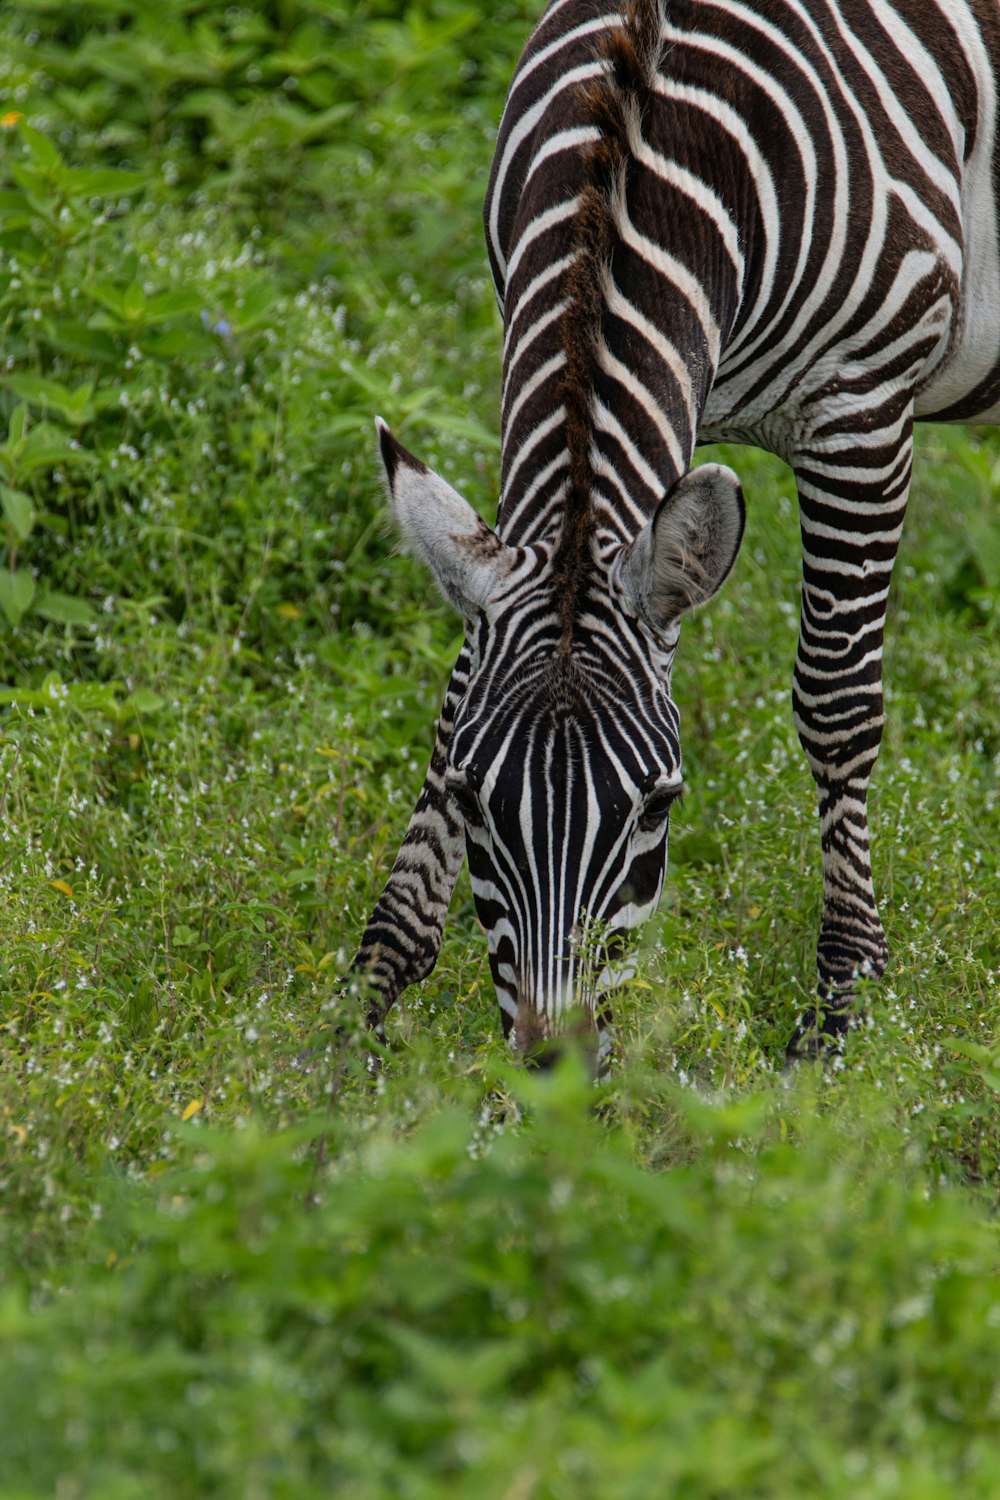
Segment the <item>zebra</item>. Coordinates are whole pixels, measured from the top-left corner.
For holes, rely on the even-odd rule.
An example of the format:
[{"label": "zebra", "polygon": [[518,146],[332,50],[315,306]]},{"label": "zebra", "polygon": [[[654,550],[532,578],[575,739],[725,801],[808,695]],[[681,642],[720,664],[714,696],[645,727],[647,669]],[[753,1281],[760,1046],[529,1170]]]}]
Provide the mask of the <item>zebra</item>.
[{"label": "zebra", "polygon": [[[793,721],[816,784],[824,876],[816,990],[787,1047],[791,1059],[839,1049],[858,1009],[858,979],[882,975],[889,953],[872,883],[866,798],[883,731],[882,649],[888,592],[910,486],[913,419],[987,422],[1000,416],[1000,247],[998,243],[1000,9],[981,0],[550,0],[519,61],[503,112],[483,211],[488,253],[504,327],[501,480],[496,529],[377,423],[390,501],[405,540],[464,619],[465,639],[446,692],[429,769],[396,862],[364,932],[353,968],[367,979],[369,1025],[379,1030],[398,993],[433,968],[453,887],[465,852],[506,1036],[522,1054],[538,1052],[574,1005],[604,1034],[629,935],[655,908],[663,883],[671,805],[683,789],[678,719],[670,679],[682,616],[715,595],[737,558],[746,513],[738,477],[722,464],[691,465],[698,442],[750,443],[778,454],[795,472],[802,544],[800,625],[792,692]],[[604,933],[604,966],[588,979],[582,955],[589,931]]]}]

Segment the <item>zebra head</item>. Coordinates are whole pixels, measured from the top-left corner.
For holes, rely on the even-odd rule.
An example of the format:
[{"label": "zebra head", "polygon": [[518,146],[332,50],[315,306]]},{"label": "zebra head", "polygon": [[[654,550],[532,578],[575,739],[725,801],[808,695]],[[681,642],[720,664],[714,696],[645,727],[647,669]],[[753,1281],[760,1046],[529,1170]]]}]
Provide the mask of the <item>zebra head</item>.
[{"label": "zebra head", "polygon": [[709,464],[687,473],[632,540],[596,531],[587,540],[588,564],[574,604],[568,635],[557,544],[543,540],[515,546],[490,529],[448,484],[405,450],[379,421],[379,433],[393,510],[410,549],[431,567],[443,592],[464,618],[469,666],[449,743],[442,797],[462,815],[476,910],[487,933],[491,968],[506,1032],[523,1053],[540,1049],[569,1009],[604,1031],[606,993],[627,974],[625,935],[653,913],[665,872],[670,807],[682,789],[678,714],[669,689],[681,615],[714,595],[733,565],[743,535],[744,509],[739,483],[730,469]]}]

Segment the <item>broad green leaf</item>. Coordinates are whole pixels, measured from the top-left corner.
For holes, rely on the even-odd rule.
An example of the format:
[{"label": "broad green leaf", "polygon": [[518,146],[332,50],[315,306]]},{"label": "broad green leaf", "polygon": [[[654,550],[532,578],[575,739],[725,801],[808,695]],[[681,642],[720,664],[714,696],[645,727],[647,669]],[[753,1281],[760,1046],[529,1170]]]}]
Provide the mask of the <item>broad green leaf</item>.
[{"label": "broad green leaf", "polygon": [[25,475],[44,469],[52,468],[61,463],[84,463],[90,461],[90,455],[71,446],[65,434],[58,428],[52,425],[45,424],[34,427],[17,457],[18,472]]},{"label": "broad green leaf", "polygon": [[108,197],[123,196],[134,192],[144,186],[148,179],[144,174],[115,169],[66,168],[59,176],[59,184],[68,196]]},{"label": "broad green leaf", "polygon": [[93,313],[88,321],[88,328],[99,333],[110,332],[121,332],[124,325],[124,318],[120,312],[114,313],[98,310]]},{"label": "broad green leaf", "polygon": [[22,121],[19,127],[21,136],[29,150],[33,160],[44,169],[48,170],[60,164],[62,159],[56,145],[43,133]]},{"label": "broad green leaf", "polygon": [[196,329],[181,324],[170,328],[163,328],[158,331],[146,329],[136,333],[136,341],[143,352],[156,358],[167,359],[189,355],[196,357],[204,352],[206,335],[200,327]]},{"label": "broad green leaf", "polygon": [[86,600],[57,592],[42,594],[35,603],[35,612],[55,623],[84,626],[93,625],[97,618],[93,608]]},{"label": "broad green leaf", "polygon": [[346,102],[335,104],[319,113],[306,116],[298,132],[298,137],[304,144],[322,139],[335,131],[335,127],[341,125],[345,119],[351,119],[356,113],[356,107],[353,103]]},{"label": "broad green leaf", "polygon": [[149,714],[156,713],[165,706],[165,700],[153,690],[146,688],[141,688],[130,694],[123,706],[123,712],[131,711],[140,714]]},{"label": "broad green leaf", "polygon": [[122,299],[122,311],[126,319],[133,323],[141,319],[146,308],[146,297],[141,284],[137,281],[133,281],[126,290]]},{"label": "broad green leaf", "polygon": [[227,311],[229,321],[236,332],[248,331],[271,318],[274,314],[275,306],[280,294],[278,287],[269,281],[249,288],[241,294],[237,304]]},{"label": "broad green leaf", "polygon": [[177,290],[157,294],[148,299],[145,305],[144,322],[148,324],[153,322],[164,321],[196,311],[201,305],[201,298],[195,290]]},{"label": "broad green leaf", "polygon": [[86,713],[96,710],[106,713],[116,720],[120,714],[118,694],[120,690],[120,684],[110,683],[82,682],[67,685],[63,691],[64,698],[73,708],[82,713]]},{"label": "broad green leaf", "polygon": [[708,866],[717,865],[723,862],[723,850],[721,844],[707,829],[680,834],[670,842],[670,862],[675,865],[685,864],[695,866],[703,865]]},{"label": "broad green leaf", "polygon": [[0,246],[21,247],[24,241],[23,231],[30,228],[31,218],[27,206],[23,212],[4,212],[0,209]]},{"label": "broad green leaf", "polygon": [[[352,380],[366,392],[384,402],[385,398],[389,393],[387,377],[377,376],[356,363],[344,359],[341,366],[343,373],[349,375]],[[411,410],[417,406],[423,404],[423,400],[419,397],[409,405]],[[434,391],[433,395],[438,396],[440,392]]]},{"label": "broad green leaf", "polygon": [[17,404],[10,416],[7,441],[8,445],[13,446],[21,442],[24,435],[27,411],[23,404]]},{"label": "broad green leaf", "polygon": [[0,689],[0,705],[16,705],[21,707],[42,708],[49,706],[51,701],[41,690],[22,687]]},{"label": "broad green leaf", "polygon": [[53,207],[55,201],[51,179],[48,173],[38,168],[22,163],[14,163],[11,168],[11,175],[24,191],[27,204],[31,209],[47,218],[50,222],[54,221]]},{"label": "broad green leaf", "polygon": [[30,375],[12,375],[5,377],[4,383],[22,399],[65,418],[75,425],[93,418],[97,409],[89,402],[94,386],[87,381],[72,391],[53,378]]},{"label": "broad green leaf", "polygon": [[123,314],[123,296],[121,290],[113,284],[105,281],[96,281],[86,285],[84,289],[92,298],[120,319]]},{"label": "broad green leaf", "polygon": [[[55,351],[88,361],[98,360],[119,367],[120,353],[115,341],[105,333],[79,322],[60,321],[44,329],[42,335],[48,345]],[[107,396],[109,405],[118,400],[118,392],[100,391],[95,401],[98,407]]]},{"label": "broad green leaf", "polygon": [[371,417],[369,407],[359,408],[352,411],[343,411],[333,414],[324,420],[323,426],[325,434],[338,436],[344,433],[360,434],[366,441],[371,428]]},{"label": "broad green leaf", "polygon": [[15,232],[29,227],[31,220],[30,205],[24,192],[10,190],[0,191],[0,224],[5,235],[10,237],[12,242],[16,242]]},{"label": "broad green leaf", "polygon": [[54,379],[30,374],[4,376],[4,384],[23,400],[36,403],[61,402],[68,399],[69,393],[66,387]]},{"label": "broad green leaf", "polygon": [[312,106],[317,109],[324,109],[334,104],[337,92],[337,83],[329,73],[325,72],[308,76],[298,75],[298,93]]},{"label": "broad green leaf", "polygon": [[433,1337],[411,1328],[386,1324],[385,1333],[408,1357],[418,1374],[420,1386],[428,1385],[435,1394],[485,1395],[506,1384],[514,1371],[530,1357],[530,1349],[526,1341],[511,1338],[482,1340],[473,1348],[456,1348],[451,1340]]},{"label": "broad green leaf", "polygon": [[25,477],[40,470],[55,467],[58,463],[84,460],[87,456],[76,452],[67,445],[51,441],[44,444],[40,444],[29,454],[25,454],[19,461],[19,469]]},{"label": "broad green leaf", "polygon": [[31,571],[25,568],[12,571],[0,571],[0,607],[12,627],[16,627],[31,606],[35,593],[35,583]]},{"label": "broad green leaf", "polygon": [[52,672],[46,675],[40,688],[33,689],[22,687],[0,690],[0,704],[11,704],[47,710],[59,707],[70,707],[83,714],[100,711],[114,720],[120,718],[119,695],[121,683],[63,683],[58,673]]},{"label": "broad green leaf", "polygon": [[66,517],[55,512],[44,510],[37,512],[37,520],[56,535],[65,538],[69,535],[69,524]]},{"label": "broad green leaf", "polygon": [[22,492],[0,484],[0,498],[5,516],[13,529],[19,541],[24,541],[31,532],[35,518],[35,510],[30,497]]},{"label": "broad green leaf", "polygon": [[499,430],[491,429],[473,419],[450,413],[430,414],[423,413],[421,418],[437,430],[468,439],[483,446],[498,450],[500,446]]},{"label": "broad green leaf", "polygon": [[948,1042],[948,1050],[984,1065],[993,1065],[996,1049],[962,1038],[951,1038]]}]

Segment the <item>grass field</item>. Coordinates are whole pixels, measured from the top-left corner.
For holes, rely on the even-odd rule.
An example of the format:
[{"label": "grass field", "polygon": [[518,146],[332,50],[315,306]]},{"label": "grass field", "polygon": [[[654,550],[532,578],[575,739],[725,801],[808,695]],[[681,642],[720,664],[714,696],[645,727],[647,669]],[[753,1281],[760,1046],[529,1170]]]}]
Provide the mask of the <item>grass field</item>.
[{"label": "grass field", "polygon": [[376,411],[489,516],[497,500],[499,333],[478,218],[503,93],[536,5],[303,0],[228,7],[205,0],[21,0],[0,10],[0,801],[0,1498],[267,1497],[755,1500],[996,1500],[1000,1471],[998,736],[1000,437],[926,429],[892,602],[886,666],[889,724],[872,800],[876,880],[893,957],[839,1068],[782,1075],[783,1047],[811,987],[821,881],[812,785],[790,721],[799,542],[789,471],[756,451],[726,450],[748,493],[748,533],[721,598],[685,626],[675,675],[689,792],[672,825],[669,883],[619,1015],[620,1059],[597,1090],[574,1058],[545,1078],[510,1065],[465,876],[460,882],[438,969],[392,1013],[389,1066],[372,1085],[359,1046],[344,1058],[329,1044],[334,1024],[358,1020],[342,978],[420,785],[458,627],[386,526],[371,419]]}]

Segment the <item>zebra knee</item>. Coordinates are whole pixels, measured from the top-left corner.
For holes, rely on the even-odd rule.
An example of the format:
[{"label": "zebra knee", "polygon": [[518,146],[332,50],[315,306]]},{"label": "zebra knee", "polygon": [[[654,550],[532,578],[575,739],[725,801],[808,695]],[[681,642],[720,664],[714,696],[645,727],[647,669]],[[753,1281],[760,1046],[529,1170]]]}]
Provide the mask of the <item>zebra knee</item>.
[{"label": "zebra knee", "polygon": [[796,691],[793,695],[793,721],[806,758],[818,783],[832,785],[849,780],[867,780],[879,754],[885,723],[881,692],[876,703],[870,698],[838,713],[825,712],[814,703],[803,701]]},{"label": "zebra knee", "polygon": [[880,979],[888,963],[888,945],[877,909],[873,903],[869,908],[852,912],[846,921],[840,912],[824,913],[817,949],[818,988],[821,999],[834,1006],[840,997],[850,1000],[858,981]]}]

